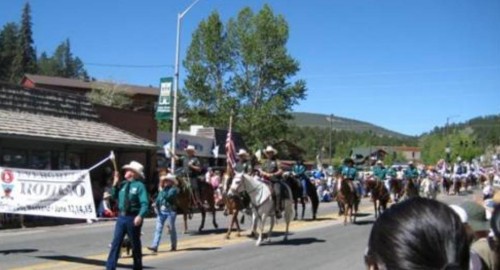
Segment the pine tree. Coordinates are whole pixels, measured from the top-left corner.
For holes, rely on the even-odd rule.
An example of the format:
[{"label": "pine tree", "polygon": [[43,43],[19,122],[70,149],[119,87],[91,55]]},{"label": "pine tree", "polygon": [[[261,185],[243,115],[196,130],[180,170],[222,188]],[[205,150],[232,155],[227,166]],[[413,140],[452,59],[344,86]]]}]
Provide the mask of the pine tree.
[{"label": "pine tree", "polygon": [[13,72],[12,67],[17,51],[18,45],[18,39],[19,29],[17,23],[7,23],[3,28],[0,34],[0,81],[9,81],[11,77]]},{"label": "pine tree", "polygon": [[10,81],[14,83],[19,83],[19,80],[27,73],[35,74],[37,71],[36,52],[33,46],[32,27],[31,14],[31,9],[29,3],[26,3],[23,10],[21,25],[19,36],[18,50],[15,58],[13,64],[13,72],[11,75]]}]

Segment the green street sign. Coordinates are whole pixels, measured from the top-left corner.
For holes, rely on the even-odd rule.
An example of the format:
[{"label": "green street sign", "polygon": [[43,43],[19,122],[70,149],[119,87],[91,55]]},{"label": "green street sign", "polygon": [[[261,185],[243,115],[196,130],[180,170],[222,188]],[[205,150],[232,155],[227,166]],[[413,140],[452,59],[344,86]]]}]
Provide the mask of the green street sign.
[{"label": "green street sign", "polygon": [[159,101],[157,106],[156,117],[157,120],[172,120],[172,103],[173,79],[172,77],[160,78],[160,90]]}]

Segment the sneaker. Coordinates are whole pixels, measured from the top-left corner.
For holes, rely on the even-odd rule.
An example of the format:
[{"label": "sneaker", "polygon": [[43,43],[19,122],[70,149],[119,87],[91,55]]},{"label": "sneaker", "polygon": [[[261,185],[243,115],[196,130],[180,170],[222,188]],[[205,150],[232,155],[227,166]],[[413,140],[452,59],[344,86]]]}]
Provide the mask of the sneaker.
[{"label": "sneaker", "polygon": [[172,250],[172,252],[177,250],[176,247],[172,247],[170,250],[171,252]]},{"label": "sneaker", "polygon": [[148,246],[147,249],[155,253],[158,251],[158,248]]}]

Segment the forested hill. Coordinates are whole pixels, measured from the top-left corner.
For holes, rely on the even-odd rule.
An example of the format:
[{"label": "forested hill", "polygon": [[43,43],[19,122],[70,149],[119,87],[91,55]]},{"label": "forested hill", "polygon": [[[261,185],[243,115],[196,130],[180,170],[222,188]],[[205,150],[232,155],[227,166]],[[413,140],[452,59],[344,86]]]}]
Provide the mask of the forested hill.
[{"label": "forested hill", "polygon": [[314,127],[325,128],[329,129],[331,126],[333,130],[342,131],[350,131],[360,133],[367,132],[371,132],[377,135],[381,135],[398,138],[407,138],[410,136],[393,131],[365,122],[347,118],[340,117],[333,115],[333,123],[330,122],[330,115],[319,114],[311,113],[297,112],[293,112],[292,115],[293,119],[291,120],[291,124],[301,127]]},{"label": "forested hill", "polygon": [[473,136],[475,141],[479,146],[484,147],[495,145],[500,145],[500,114],[496,115],[493,115],[478,117],[469,120],[463,123],[453,124],[448,127],[437,127],[427,134],[423,135],[429,135],[450,134],[469,129],[473,132]]}]

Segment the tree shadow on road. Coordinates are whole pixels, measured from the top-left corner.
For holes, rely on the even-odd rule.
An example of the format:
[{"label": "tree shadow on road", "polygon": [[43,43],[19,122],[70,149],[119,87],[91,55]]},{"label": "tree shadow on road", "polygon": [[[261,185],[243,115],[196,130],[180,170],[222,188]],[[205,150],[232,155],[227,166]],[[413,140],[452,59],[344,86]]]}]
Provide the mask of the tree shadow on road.
[{"label": "tree shadow on road", "polygon": [[312,238],[311,237],[307,238],[295,238],[289,239],[286,241],[281,241],[281,240],[263,244],[269,246],[277,245],[281,245],[288,246],[286,245],[292,246],[309,245],[315,243],[323,243],[327,241],[323,239]]},{"label": "tree shadow on road", "polygon": [[[37,256],[37,258],[45,259],[50,260],[61,261],[73,263],[77,263],[81,264],[98,266],[105,267],[106,265],[106,261],[104,260],[91,259],[82,257],[78,257],[65,255],[60,255],[56,256]],[[122,268],[133,269],[133,265],[122,264],[118,263],[117,266]],[[143,269],[154,269],[153,267],[143,266]],[[148,256],[148,254],[143,254],[143,257]]]},{"label": "tree shadow on road", "polygon": [[8,249],[6,250],[0,250],[0,254],[7,255],[11,254],[24,253],[30,253],[40,251],[37,249]]}]

